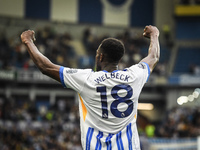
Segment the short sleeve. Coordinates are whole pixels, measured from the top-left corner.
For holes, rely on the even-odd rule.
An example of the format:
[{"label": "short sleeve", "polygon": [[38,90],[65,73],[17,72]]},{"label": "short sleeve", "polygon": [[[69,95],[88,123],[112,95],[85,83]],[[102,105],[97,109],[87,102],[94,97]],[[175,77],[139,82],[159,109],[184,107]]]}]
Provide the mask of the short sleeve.
[{"label": "short sleeve", "polygon": [[61,82],[64,88],[65,87],[70,88],[80,93],[82,90],[84,86],[84,84],[87,79],[92,71],[91,69],[75,69],[64,67],[61,66],[59,71],[60,79]]},{"label": "short sleeve", "polygon": [[141,62],[137,64],[130,67],[129,69],[133,74],[137,76],[137,78],[140,78],[143,83],[143,84],[147,82],[149,78],[150,74],[150,69],[148,64],[144,62]]}]

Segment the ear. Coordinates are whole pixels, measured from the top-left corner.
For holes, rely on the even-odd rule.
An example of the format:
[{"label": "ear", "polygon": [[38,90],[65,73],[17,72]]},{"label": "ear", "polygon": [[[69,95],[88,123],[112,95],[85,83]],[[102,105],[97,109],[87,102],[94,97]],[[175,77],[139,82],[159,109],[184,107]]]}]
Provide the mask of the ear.
[{"label": "ear", "polygon": [[104,56],[102,52],[100,55],[100,62],[102,62],[104,58]]}]

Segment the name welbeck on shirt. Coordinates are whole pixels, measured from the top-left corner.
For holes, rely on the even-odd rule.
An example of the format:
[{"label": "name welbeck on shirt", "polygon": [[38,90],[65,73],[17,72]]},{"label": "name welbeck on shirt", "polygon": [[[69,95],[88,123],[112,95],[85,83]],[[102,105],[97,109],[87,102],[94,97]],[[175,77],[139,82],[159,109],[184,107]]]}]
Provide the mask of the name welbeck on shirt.
[{"label": "name welbeck on shirt", "polygon": [[128,79],[131,77],[129,75],[125,75],[117,72],[113,72],[111,73],[105,73],[104,75],[100,76],[93,81],[97,82],[99,84],[101,82],[103,82],[108,79],[114,79],[112,78],[118,79],[123,81],[127,81],[128,83]]}]

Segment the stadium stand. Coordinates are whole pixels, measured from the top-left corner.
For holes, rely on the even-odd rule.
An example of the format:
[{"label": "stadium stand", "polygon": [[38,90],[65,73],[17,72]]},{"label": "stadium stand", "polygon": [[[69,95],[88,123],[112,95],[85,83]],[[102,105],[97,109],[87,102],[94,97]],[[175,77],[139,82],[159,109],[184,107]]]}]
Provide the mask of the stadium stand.
[{"label": "stadium stand", "polygon": [[200,66],[199,55],[200,57],[200,49],[198,48],[191,47],[189,48],[181,47],[178,49],[178,53],[176,62],[174,67],[174,71],[172,72],[177,73],[189,73],[199,75],[199,71],[197,70],[198,68],[196,67]]}]

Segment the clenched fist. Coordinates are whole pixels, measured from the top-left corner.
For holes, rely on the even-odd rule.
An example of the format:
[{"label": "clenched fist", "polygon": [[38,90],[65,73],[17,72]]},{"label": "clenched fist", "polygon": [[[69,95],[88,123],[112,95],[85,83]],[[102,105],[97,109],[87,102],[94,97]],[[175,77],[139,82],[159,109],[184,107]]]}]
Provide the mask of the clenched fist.
[{"label": "clenched fist", "polygon": [[21,41],[25,44],[29,43],[27,42],[32,42],[36,40],[35,37],[35,32],[32,30],[26,30],[28,31],[24,31],[21,35]]},{"label": "clenched fist", "polygon": [[147,25],[144,29],[144,31],[143,36],[149,38],[152,36],[159,36],[159,29],[158,31],[157,27],[149,25],[148,27]]}]

